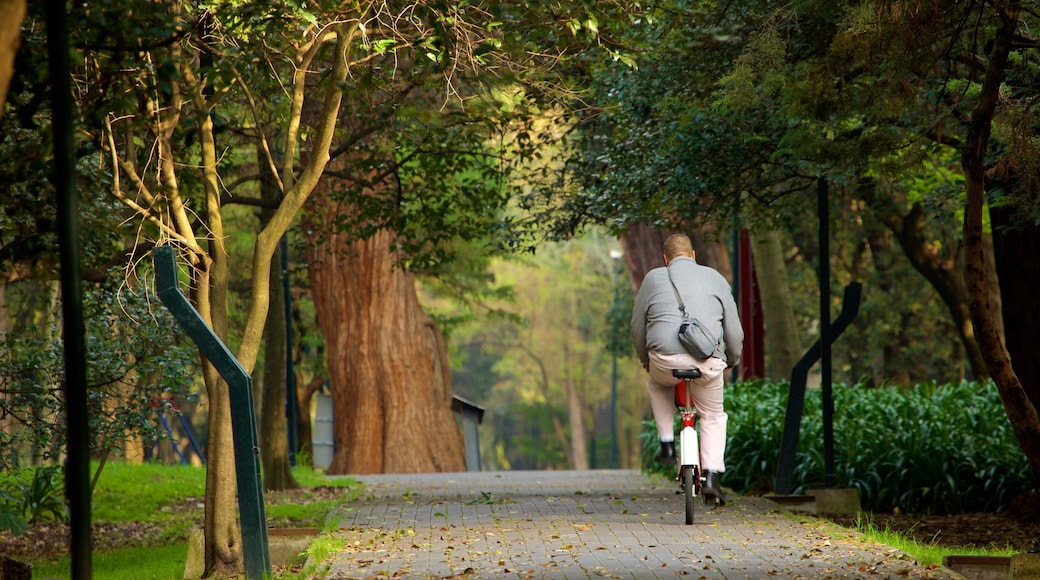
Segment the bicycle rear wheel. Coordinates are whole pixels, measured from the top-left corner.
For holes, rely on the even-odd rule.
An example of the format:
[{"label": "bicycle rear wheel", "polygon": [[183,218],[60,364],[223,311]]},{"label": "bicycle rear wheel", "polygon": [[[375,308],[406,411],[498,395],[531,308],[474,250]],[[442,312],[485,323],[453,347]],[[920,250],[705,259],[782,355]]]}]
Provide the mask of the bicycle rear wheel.
[{"label": "bicycle rear wheel", "polygon": [[685,500],[685,525],[692,525],[694,522],[694,511],[696,491],[695,484],[698,476],[696,466],[686,465],[682,467],[682,477]]}]

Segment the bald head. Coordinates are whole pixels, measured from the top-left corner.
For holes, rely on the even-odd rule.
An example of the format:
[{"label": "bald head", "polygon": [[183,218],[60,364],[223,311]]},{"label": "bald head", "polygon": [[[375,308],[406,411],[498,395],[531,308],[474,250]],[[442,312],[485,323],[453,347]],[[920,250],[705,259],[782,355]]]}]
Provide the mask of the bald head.
[{"label": "bald head", "polygon": [[664,257],[666,264],[675,258],[683,256],[693,258],[694,252],[690,239],[685,234],[673,234],[666,239],[663,246]]}]

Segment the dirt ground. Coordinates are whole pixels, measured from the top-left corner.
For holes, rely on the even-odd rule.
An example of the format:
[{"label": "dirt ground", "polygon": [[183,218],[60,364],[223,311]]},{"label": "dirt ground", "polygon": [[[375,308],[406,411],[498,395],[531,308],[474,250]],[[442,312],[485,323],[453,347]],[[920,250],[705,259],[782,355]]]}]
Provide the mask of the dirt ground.
[{"label": "dirt ground", "polygon": [[[981,548],[1010,548],[1017,552],[1040,551],[1040,492],[1034,491],[1013,501],[1007,510],[1000,513],[981,513],[938,516],[897,514],[865,514],[862,518],[867,518],[880,530],[890,529],[910,536],[920,543],[952,547]],[[847,527],[856,527],[856,517],[828,517],[833,521]]]},{"label": "dirt ground", "polygon": [[[938,516],[923,516],[900,514],[867,514],[863,516],[870,519],[881,530],[888,529],[909,535],[921,543],[952,547],[1009,547],[1018,552],[1040,551],[1040,493],[1034,492],[1016,501],[1005,512]],[[42,557],[57,557],[67,552],[68,530],[66,525],[49,523],[36,526],[24,535],[15,538],[8,532],[0,531],[0,555],[24,561],[36,560]],[[138,546],[154,544],[160,536],[161,529],[154,524],[127,523],[123,524],[94,524],[94,550],[103,551],[124,546]],[[855,528],[857,517],[831,517],[827,519],[844,526]],[[286,495],[293,492],[279,492]]]}]

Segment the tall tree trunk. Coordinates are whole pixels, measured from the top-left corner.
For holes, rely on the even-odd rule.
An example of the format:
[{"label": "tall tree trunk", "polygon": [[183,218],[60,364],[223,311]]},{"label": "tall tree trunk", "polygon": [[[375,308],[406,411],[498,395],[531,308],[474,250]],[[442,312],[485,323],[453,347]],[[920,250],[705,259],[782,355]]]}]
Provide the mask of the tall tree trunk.
[{"label": "tall tree trunk", "polygon": [[[549,374],[545,362],[524,340],[516,344],[524,352],[534,361],[539,370],[537,382],[543,401],[547,402],[551,400]],[[548,414],[553,428],[553,432],[555,436],[566,456],[568,465],[575,465],[573,448],[568,439],[567,434],[559,417],[550,410]]]},{"label": "tall tree trunk", "polygon": [[[983,242],[984,257],[986,261],[986,267],[990,273],[990,287],[991,309],[998,334],[1006,340],[1004,322],[1004,316],[1003,298],[1001,294],[1001,287],[999,281],[999,274],[996,256],[995,242],[992,233],[983,233]],[[1010,275],[1014,278],[1018,272],[1013,270],[1009,273],[1005,268],[1011,265],[1004,263],[1000,268],[1005,271],[1005,275]],[[991,216],[991,231],[1002,224],[994,222]],[[1034,400],[1034,405],[1040,405],[1040,401]]]},{"label": "tall tree trunk", "polygon": [[[202,357],[202,366],[208,405],[208,432],[206,448],[207,465],[206,472],[206,494],[204,526],[205,554],[206,568],[215,577],[229,577],[238,573],[243,564],[240,546],[234,529],[237,523],[235,506],[237,485],[235,478],[233,440],[228,386],[208,359]],[[211,318],[209,276],[205,274],[198,280],[200,291],[193,297],[196,307],[205,320],[214,328]]]},{"label": "tall tree trunk", "polygon": [[312,232],[307,251],[308,273],[320,326],[326,339],[326,352],[334,409],[336,451],[328,473],[342,474],[441,472],[466,470],[463,437],[451,409],[452,395],[445,343],[438,329],[419,304],[413,275],[394,266],[391,232],[381,231],[366,240],[347,245],[346,236],[330,229],[334,206],[323,191],[328,187],[327,181],[317,189],[316,206],[309,215],[308,229]]},{"label": "tall tree trunk", "polygon": [[565,384],[570,434],[571,460],[571,468],[577,470],[587,470],[590,466],[588,443],[584,417],[586,408],[576,381],[571,372],[570,355],[568,351],[565,355],[567,373]]},{"label": "tall tree trunk", "polygon": [[[288,337],[289,333],[286,298],[282,265],[287,250],[282,242],[284,235],[274,247],[270,263],[267,318],[264,325],[263,338],[265,349],[262,389],[260,395],[259,430],[260,456],[265,490],[277,491],[300,488],[291,471],[287,432],[288,419],[286,415]],[[256,154],[260,176],[261,199],[269,203],[268,207],[277,207],[281,200],[282,194],[272,165],[267,163],[264,148],[257,143]],[[261,231],[268,228],[275,212],[265,208],[260,214]]]},{"label": "tall tree trunk", "polygon": [[755,272],[759,282],[764,320],[766,349],[769,354],[767,375],[776,378],[789,378],[794,367],[802,355],[801,343],[793,309],[779,235],[776,231],[752,232],[752,244]]},{"label": "tall tree trunk", "polygon": [[1040,362],[1037,355],[1040,351],[1040,336],[1036,333],[1040,325],[1040,304],[1035,295],[1040,282],[1040,228],[1033,224],[1013,223],[1013,217],[1009,208],[995,208],[991,206],[989,212],[994,233],[992,237],[996,270],[1000,281],[999,287],[1003,311],[1003,334],[1014,370],[1033,409],[1040,409]]},{"label": "tall tree trunk", "polygon": [[[204,375],[209,403],[209,437],[207,443],[207,461],[206,516],[204,533],[206,566],[209,575],[219,578],[237,576],[244,567],[244,558],[238,531],[237,486],[230,406],[229,386],[208,360],[204,360]],[[229,344],[229,319],[228,302],[230,275],[230,265],[226,248],[217,169],[217,152],[212,118],[205,107],[197,106],[201,161],[206,208],[206,221],[211,237],[208,244],[209,263],[205,278],[196,287],[201,289],[199,296],[199,309],[211,329],[224,344]],[[170,147],[170,154],[162,161],[168,165],[165,172],[166,179],[175,180],[174,156]]]},{"label": "tall tree trunk", "polygon": [[10,80],[14,71],[14,59],[20,44],[20,27],[26,13],[27,2],[23,0],[0,0],[0,111],[5,103]]},{"label": "tall tree trunk", "polygon": [[625,262],[633,290],[633,294],[637,293],[647,272],[656,267],[664,266],[663,257],[663,243],[672,232],[653,228],[645,224],[638,223],[631,225],[620,240],[623,250]]},{"label": "tall tree trunk", "polygon": [[[978,101],[972,111],[962,158],[966,187],[965,214],[964,220],[965,276],[971,296],[971,316],[983,357],[997,387],[1014,433],[1029,462],[1034,482],[1040,482],[1040,415],[1013,367],[1010,354],[997,331],[990,302],[991,279],[984,256],[983,217],[985,191],[985,165],[994,116],[1021,7],[1017,0],[1005,4],[995,3],[997,25]],[[1010,272],[1000,280],[1001,286],[1012,286],[1028,281]],[[1011,333],[1012,320],[1005,316],[1005,332]],[[1005,308],[1009,307],[1009,300],[1005,299]],[[1036,356],[1034,350],[1026,356]]]},{"label": "tall tree trunk", "polygon": [[[305,458],[307,464],[313,467],[313,448],[312,444],[313,434],[313,427],[311,419],[311,413],[312,399],[324,383],[324,376],[315,376],[303,387],[297,387],[295,394],[296,398],[296,424],[298,445],[296,450],[299,457]],[[297,375],[296,384],[302,384],[301,377]]]},{"label": "tall tree trunk", "polygon": [[[237,531],[238,520],[236,507],[237,489],[233,436],[231,421],[229,387],[210,362],[204,361],[209,408],[209,437],[207,441],[207,490],[205,536],[206,567],[213,577],[222,578],[236,576],[244,566],[240,537]],[[228,339],[228,298],[229,268],[223,242],[222,220],[211,216],[209,220],[213,235],[209,255],[213,257],[209,282],[209,324],[218,337],[226,344]]]},{"label": "tall tree trunk", "polygon": [[264,489],[275,491],[300,488],[291,471],[287,437],[286,392],[287,323],[281,264],[283,247],[279,244],[272,259],[270,274],[270,300],[267,321],[264,327],[265,357],[260,410],[259,433]]}]

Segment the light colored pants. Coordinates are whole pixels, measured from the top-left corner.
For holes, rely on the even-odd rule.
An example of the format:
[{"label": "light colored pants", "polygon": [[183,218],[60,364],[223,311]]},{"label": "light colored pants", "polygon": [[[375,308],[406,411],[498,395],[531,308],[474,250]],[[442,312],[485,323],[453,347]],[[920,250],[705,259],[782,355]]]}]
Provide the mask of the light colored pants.
[{"label": "light colored pants", "polygon": [[680,380],[672,376],[672,369],[698,368],[703,376],[692,381],[692,395],[699,414],[699,433],[702,469],[720,472],[726,471],[724,459],[727,431],[727,415],[724,409],[724,400],[723,396],[725,361],[714,357],[701,362],[688,354],[660,354],[650,351],[647,388],[660,441],[674,441],[674,422],[676,413],[674,387]]}]

